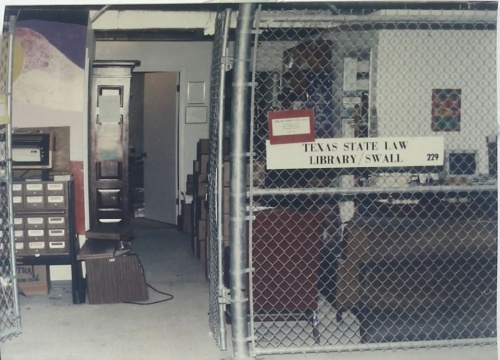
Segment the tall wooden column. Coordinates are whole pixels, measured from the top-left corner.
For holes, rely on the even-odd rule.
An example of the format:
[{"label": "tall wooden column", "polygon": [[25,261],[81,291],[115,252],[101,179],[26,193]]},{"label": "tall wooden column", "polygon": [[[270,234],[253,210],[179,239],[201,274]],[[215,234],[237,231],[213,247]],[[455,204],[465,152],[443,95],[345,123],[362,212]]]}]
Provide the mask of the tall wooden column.
[{"label": "tall wooden column", "polygon": [[129,205],[128,163],[129,149],[129,110],[131,74],[134,67],[138,65],[139,61],[94,61],[93,66],[91,89],[91,117],[89,133],[90,134],[89,185],[90,226],[94,227],[104,224],[126,225],[130,222]]}]

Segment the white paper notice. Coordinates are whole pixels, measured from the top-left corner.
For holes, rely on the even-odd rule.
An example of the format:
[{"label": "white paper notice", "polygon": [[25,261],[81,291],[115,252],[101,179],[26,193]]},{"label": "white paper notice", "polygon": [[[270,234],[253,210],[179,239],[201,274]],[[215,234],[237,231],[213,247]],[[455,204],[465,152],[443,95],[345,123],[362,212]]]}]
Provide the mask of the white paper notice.
[{"label": "white paper notice", "polygon": [[273,136],[281,136],[294,135],[311,134],[310,117],[299,117],[297,118],[292,118],[274,119],[272,122],[272,130]]},{"label": "white paper notice", "polygon": [[99,123],[121,123],[120,110],[121,107],[120,102],[120,95],[114,95],[104,96],[100,95],[99,98]]}]

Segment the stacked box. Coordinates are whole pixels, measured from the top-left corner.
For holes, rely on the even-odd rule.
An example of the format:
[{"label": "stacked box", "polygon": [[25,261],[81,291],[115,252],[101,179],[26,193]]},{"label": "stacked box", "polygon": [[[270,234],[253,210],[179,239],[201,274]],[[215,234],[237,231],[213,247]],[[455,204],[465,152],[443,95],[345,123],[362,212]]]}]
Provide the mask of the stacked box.
[{"label": "stacked box", "polygon": [[[209,139],[200,139],[197,144],[197,156],[193,166],[193,200],[192,209],[193,227],[192,246],[194,255],[203,261],[207,261],[207,242],[208,238],[207,234],[208,206],[208,180],[210,151],[211,145]],[[223,145],[223,151],[225,163],[229,164],[229,160],[227,156],[229,152],[229,140],[224,140]],[[224,180],[225,194],[225,202],[229,203],[229,172]],[[228,204],[224,209],[225,214],[230,212]]]},{"label": "stacked box", "polygon": [[191,233],[192,231],[192,205],[190,202],[189,204],[184,201],[182,201],[182,231],[187,233]]},{"label": "stacked box", "polygon": [[193,202],[192,206],[193,228],[192,244],[193,254],[201,260],[206,261],[207,224],[207,208],[206,204],[208,188],[208,175],[209,165],[210,143],[208,139],[200,139],[197,144],[197,157],[193,164]]},{"label": "stacked box", "polygon": [[[208,139],[200,139],[197,144],[197,157],[193,164],[193,190],[192,217],[193,221],[192,242],[193,254],[203,261],[207,261],[208,221],[208,183],[209,165],[210,143]],[[222,225],[224,246],[228,247],[230,244],[229,230],[230,226],[230,184],[231,180],[229,152],[229,141],[225,140],[223,144],[223,172],[222,176],[223,188],[223,197],[222,208],[223,212]],[[253,187],[262,187],[264,184],[265,170],[265,162],[255,161],[252,167],[247,163],[248,184],[251,170],[254,174],[253,179]]]},{"label": "stacked box", "polygon": [[41,295],[45,295],[49,293],[50,285],[50,274],[49,269],[47,265],[16,265],[18,291],[26,296]]},{"label": "stacked box", "polygon": [[[223,234],[224,246],[228,247],[230,243],[229,229],[230,197],[230,181],[231,177],[230,172],[230,164],[229,159],[225,159],[223,169],[223,184],[224,188],[223,197],[223,211],[224,215],[223,222]],[[250,171],[254,172],[253,173],[253,187],[263,187],[265,179],[265,161],[255,161],[252,167],[250,167],[250,164],[247,164],[247,184],[250,184]],[[249,189],[247,186],[247,192]]]},{"label": "stacked box", "polygon": [[186,195],[192,196],[193,194],[194,182],[194,178],[193,174],[189,174],[187,175],[186,184]]},{"label": "stacked box", "polygon": [[191,242],[193,255],[197,256],[198,252],[198,245],[199,245],[198,241],[197,220],[196,216],[197,212],[197,203],[195,200],[197,196],[197,186],[195,186],[197,179],[197,175],[200,170],[199,162],[195,159],[193,162],[193,199],[191,205]]}]

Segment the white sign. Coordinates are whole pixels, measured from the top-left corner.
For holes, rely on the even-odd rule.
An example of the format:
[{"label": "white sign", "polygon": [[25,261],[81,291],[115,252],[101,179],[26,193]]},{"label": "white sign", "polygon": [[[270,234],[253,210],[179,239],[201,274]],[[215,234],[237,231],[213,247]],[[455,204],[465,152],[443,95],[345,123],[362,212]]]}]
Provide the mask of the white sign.
[{"label": "white sign", "polygon": [[298,135],[303,134],[308,134],[311,132],[310,123],[310,117],[299,117],[298,118],[294,118],[274,119],[272,122],[272,132],[274,136]]},{"label": "white sign", "polygon": [[357,62],[358,62],[356,58],[345,58],[344,61],[344,69],[343,90],[346,91],[353,91],[357,90]]},{"label": "white sign", "polygon": [[354,105],[360,105],[361,103],[361,98],[359,97],[344,97],[343,100],[343,107],[346,108],[351,108],[356,106]]},{"label": "white sign", "polygon": [[322,168],[366,168],[429,166],[442,166],[444,162],[444,137],[398,137],[396,138],[346,138],[318,139],[314,142],[271,145],[269,141],[266,142],[267,160],[267,169],[299,169]]}]

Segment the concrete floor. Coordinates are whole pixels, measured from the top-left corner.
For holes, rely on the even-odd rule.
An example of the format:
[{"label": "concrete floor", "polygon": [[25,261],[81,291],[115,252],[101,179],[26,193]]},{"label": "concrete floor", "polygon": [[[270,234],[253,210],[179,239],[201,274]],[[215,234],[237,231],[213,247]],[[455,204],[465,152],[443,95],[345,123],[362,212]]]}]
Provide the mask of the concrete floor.
[{"label": "concrete floor", "polygon": [[[208,285],[203,264],[191,255],[189,235],[181,233],[175,229],[153,224],[153,226],[143,226],[135,231],[134,247],[144,266],[148,283],[159,290],[172,294],[175,298],[170,301],[148,306],[121,304],[91,305],[87,304],[71,305],[70,288],[65,283],[55,284],[48,296],[20,297],[23,333],[1,345],[1,353],[3,360],[119,360],[163,359],[174,360],[232,360],[232,348],[224,352],[220,351],[211,337],[208,322]],[[477,346],[464,348],[370,352],[355,352],[328,354],[307,354],[262,356],[257,359],[278,360],[329,360],[334,358],[338,360],[359,359],[371,360],[414,359],[492,360],[497,358],[497,348],[493,346]],[[150,290],[150,301],[162,300],[164,296]],[[228,342],[230,347],[231,330],[228,326]]]}]

